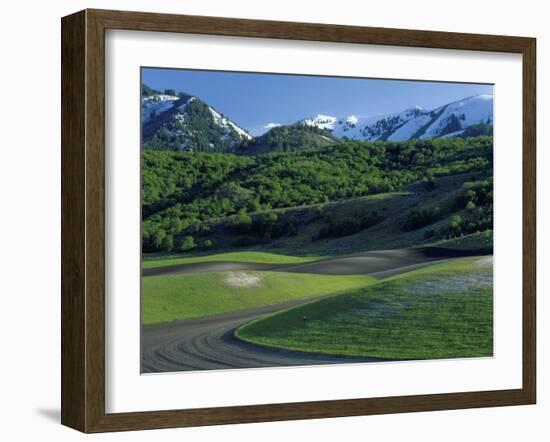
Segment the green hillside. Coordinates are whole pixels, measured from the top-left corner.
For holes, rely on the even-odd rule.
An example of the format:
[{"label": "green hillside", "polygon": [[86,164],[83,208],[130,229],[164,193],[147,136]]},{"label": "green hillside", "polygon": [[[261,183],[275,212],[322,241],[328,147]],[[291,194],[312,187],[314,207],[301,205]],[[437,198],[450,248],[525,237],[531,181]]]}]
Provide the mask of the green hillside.
[{"label": "green hillside", "polygon": [[391,278],[374,285],[353,290],[268,316],[247,324],[237,330],[236,335],[246,341],[280,348],[335,355],[365,356],[389,359],[418,359],[491,356],[493,352],[493,296],[492,260],[485,258],[468,258],[415,271]]},{"label": "green hillside", "polygon": [[273,128],[264,134],[238,146],[234,153],[246,155],[257,155],[272,152],[285,152],[298,150],[304,147],[313,148],[329,146],[334,144],[340,140],[334,136],[329,132],[316,127],[312,127],[299,124],[283,126]]},{"label": "green hillside", "polygon": [[322,255],[366,250],[415,246],[463,236],[492,229],[492,137],[412,140],[408,142],[341,142],[328,146],[250,156],[223,153],[151,151],[143,151],[142,174],[143,251],[149,253],[172,254],[207,253],[238,250],[272,251],[278,253],[290,252],[294,255]]}]

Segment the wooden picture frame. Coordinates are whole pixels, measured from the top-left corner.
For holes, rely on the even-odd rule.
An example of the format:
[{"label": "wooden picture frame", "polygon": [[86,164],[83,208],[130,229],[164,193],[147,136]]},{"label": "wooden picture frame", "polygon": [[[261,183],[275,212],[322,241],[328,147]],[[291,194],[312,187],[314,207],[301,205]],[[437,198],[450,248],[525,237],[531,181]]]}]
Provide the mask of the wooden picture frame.
[{"label": "wooden picture frame", "polygon": [[[100,10],[85,10],[62,18],[62,369],[62,424],[84,432],[98,432],[335,417],[527,404],[536,403],[536,314],[535,301],[536,267],[536,69],[536,42],[533,38],[301,23]],[[109,414],[105,410],[105,110],[105,33],[107,29],[150,31],[297,40],[516,53],[523,56],[523,360],[523,385],[519,389],[290,403]]]}]

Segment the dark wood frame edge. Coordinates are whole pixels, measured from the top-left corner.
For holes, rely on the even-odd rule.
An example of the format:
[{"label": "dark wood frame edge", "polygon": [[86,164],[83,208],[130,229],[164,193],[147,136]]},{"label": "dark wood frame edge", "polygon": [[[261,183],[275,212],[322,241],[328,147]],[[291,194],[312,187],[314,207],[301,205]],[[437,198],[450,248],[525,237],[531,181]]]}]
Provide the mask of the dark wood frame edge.
[{"label": "dark wood frame edge", "polygon": [[[62,339],[62,366],[61,423],[86,433],[98,432],[334,417],[529,404],[536,402],[536,77],[536,42],[534,38],[302,23],[101,10],[85,10],[62,18],[62,272]],[[465,50],[479,50],[518,53],[523,55],[523,385],[521,389],[293,403],[109,414],[105,412],[104,252],[105,248],[104,101],[104,37],[106,29],[118,29],[322,41]]]}]

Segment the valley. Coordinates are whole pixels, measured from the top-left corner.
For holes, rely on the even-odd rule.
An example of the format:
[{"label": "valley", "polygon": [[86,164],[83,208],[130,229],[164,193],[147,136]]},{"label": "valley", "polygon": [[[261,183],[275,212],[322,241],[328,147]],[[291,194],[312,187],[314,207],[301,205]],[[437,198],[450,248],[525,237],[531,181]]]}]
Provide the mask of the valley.
[{"label": "valley", "polygon": [[263,133],[255,135],[203,100],[185,92],[160,91],[142,86],[142,372],[151,372],[468,357],[484,357],[492,355],[493,161],[492,94],[475,95],[428,110],[416,106],[397,113],[363,117],[354,114],[343,117],[322,114],[285,125],[273,124]]}]

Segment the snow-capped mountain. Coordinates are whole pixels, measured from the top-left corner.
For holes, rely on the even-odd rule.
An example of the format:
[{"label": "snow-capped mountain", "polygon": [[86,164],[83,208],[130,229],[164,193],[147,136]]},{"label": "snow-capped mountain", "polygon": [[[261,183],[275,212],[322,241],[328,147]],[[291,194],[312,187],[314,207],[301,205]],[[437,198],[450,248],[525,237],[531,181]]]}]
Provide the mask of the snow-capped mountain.
[{"label": "snow-capped mountain", "polygon": [[255,139],[245,130],[209,105],[198,98],[184,93],[177,94],[173,91],[158,92],[144,85],[142,99],[142,138],[145,149],[225,152],[230,151],[246,154],[258,154],[263,152],[295,150],[304,147],[316,147],[335,143],[342,138],[372,142],[377,140],[400,141],[415,139],[461,136],[475,136],[492,132],[493,116],[493,95],[476,95],[429,110],[416,106],[397,113],[367,117],[352,115],[342,118],[322,114],[301,120],[294,124],[275,127]]},{"label": "snow-capped mountain", "polygon": [[252,139],[251,135],[232,121],[196,97],[183,93],[176,95],[157,92],[147,88],[148,93],[142,97],[142,137],[144,145],[149,149],[166,149],[196,151],[225,151],[241,143]]},{"label": "snow-capped mountain", "polygon": [[345,137],[356,140],[373,141],[380,140],[403,141],[415,138],[435,138],[461,135],[470,127],[480,124],[493,123],[493,96],[485,94],[470,97],[430,110],[425,110],[418,106],[397,113],[386,115],[367,117],[352,115],[342,118],[326,115],[319,115],[301,120],[298,124],[317,127],[329,131],[335,136],[340,138]]}]

